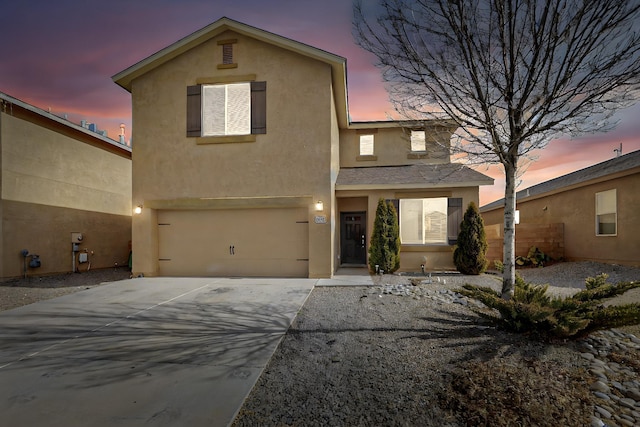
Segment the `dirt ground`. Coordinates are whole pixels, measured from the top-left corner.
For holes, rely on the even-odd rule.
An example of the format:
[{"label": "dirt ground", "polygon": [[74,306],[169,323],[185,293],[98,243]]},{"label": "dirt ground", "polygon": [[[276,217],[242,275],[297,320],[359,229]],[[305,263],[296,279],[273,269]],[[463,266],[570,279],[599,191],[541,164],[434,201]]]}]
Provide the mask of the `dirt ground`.
[{"label": "dirt ground", "polygon": [[127,267],[117,267],[119,268],[96,269],[80,273],[70,273],[38,277],[32,277],[11,279],[0,283],[0,311],[18,307],[80,291],[106,283],[130,278],[130,273]]}]

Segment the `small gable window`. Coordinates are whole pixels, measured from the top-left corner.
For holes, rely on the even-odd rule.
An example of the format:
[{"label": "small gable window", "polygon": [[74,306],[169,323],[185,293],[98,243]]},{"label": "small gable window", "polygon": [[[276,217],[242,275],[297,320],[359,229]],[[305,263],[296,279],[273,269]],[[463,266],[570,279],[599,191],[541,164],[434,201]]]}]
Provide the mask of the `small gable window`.
[{"label": "small gable window", "polygon": [[233,58],[233,44],[229,43],[225,44],[223,44],[223,64],[232,64],[234,63]]},{"label": "small gable window", "polygon": [[208,84],[191,86],[187,87],[187,137],[196,137],[237,136],[266,133],[266,82],[241,82],[228,84]]},{"label": "small gable window", "polygon": [[425,131],[421,130],[412,130],[410,138],[411,144],[411,151],[413,152],[426,151],[426,142]]},{"label": "small gable window", "polygon": [[360,135],[359,146],[359,156],[370,156],[374,155],[374,135],[370,134],[366,135]]},{"label": "small gable window", "polygon": [[234,53],[234,46],[238,41],[235,39],[219,40],[217,43],[222,49],[222,62],[217,65],[217,69],[222,69],[237,68],[238,64],[235,62]]}]

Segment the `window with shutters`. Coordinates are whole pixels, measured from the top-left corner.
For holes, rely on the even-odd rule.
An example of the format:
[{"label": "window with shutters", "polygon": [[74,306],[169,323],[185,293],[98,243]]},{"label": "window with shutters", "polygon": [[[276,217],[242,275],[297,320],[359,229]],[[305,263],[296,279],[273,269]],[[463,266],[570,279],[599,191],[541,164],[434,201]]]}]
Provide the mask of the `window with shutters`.
[{"label": "window with shutters", "polygon": [[213,85],[202,85],[202,136],[247,135],[251,133],[251,119],[250,115],[251,101],[250,83],[239,83],[235,84]]},{"label": "window with shutters", "polygon": [[242,136],[266,133],[266,82],[241,82],[226,84],[205,84],[187,87],[187,137],[211,137]]},{"label": "window with shutters", "polygon": [[423,245],[446,244],[452,245],[456,243],[462,217],[462,198],[452,198],[441,197],[437,198],[405,199],[394,201],[398,214],[399,219],[401,243],[409,245]]},{"label": "window with shutters", "polygon": [[596,193],[596,236],[613,236],[617,235],[617,200],[616,189]]}]

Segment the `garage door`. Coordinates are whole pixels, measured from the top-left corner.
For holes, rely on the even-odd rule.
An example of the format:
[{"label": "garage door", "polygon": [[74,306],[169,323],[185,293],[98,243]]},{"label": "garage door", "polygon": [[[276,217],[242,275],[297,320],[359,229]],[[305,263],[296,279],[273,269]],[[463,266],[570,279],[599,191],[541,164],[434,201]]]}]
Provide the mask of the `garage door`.
[{"label": "garage door", "polygon": [[159,262],[159,273],[163,276],[178,276],[191,277],[206,276],[255,277],[308,277],[308,213],[305,207],[286,209],[199,210],[163,210],[158,212]]}]

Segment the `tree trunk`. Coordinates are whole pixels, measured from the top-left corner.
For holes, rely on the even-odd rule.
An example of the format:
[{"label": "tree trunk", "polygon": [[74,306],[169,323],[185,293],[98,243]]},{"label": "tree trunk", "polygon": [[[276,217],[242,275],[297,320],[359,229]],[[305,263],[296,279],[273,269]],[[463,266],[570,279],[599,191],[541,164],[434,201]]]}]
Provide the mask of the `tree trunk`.
[{"label": "tree trunk", "polygon": [[517,166],[512,164],[504,164],[506,181],[505,190],[504,223],[503,250],[503,260],[504,270],[503,275],[502,298],[509,300],[513,295],[515,283],[515,221],[516,199],[516,176]]}]

